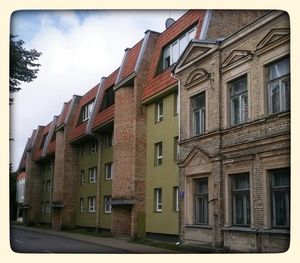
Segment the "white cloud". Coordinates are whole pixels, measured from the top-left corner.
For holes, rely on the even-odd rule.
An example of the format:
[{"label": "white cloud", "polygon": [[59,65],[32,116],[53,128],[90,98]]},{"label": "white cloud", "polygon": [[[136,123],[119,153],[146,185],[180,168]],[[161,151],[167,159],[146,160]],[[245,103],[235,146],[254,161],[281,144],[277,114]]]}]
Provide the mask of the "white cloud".
[{"label": "white cloud", "polygon": [[[107,76],[120,66],[124,53],[125,48],[132,46],[144,37],[144,32],[148,29],[160,32],[164,30],[164,23],[169,14],[163,11],[148,12],[144,11],[125,12],[117,11],[91,11],[82,19],[73,11],[55,11],[49,12],[33,13],[36,17],[32,19],[35,23],[39,21],[40,25],[38,31],[35,24],[31,25],[37,31],[26,44],[26,48],[33,48],[43,53],[39,60],[41,67],[37,79],[30,83],[23,84],[20,92],[15,95],[15,105],[11,106],[12,114],[12,127],[11,134],[15,140],[12,144],[12,161],[15,169],[17,168],[27,139],[38,125],[46,125],[52,120],[54,115],[59,115],[64,102],[70,100],[74,94],[83,95],[98,83],[102,76]],[[22,38],[22,19],[17,19],[13,29],[18,30],[19,37]],[[184,12],[171,12],[176,19]],[[28,30],[29,24],[27,19],[25,34]]]}]

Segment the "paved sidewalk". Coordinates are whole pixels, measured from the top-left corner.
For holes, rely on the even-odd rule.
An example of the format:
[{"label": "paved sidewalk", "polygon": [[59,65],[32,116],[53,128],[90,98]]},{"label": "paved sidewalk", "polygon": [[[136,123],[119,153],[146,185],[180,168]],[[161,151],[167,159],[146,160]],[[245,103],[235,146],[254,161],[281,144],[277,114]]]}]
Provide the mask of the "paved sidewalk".
[{"label": "paved sidewalk", "polygon": [[19,229],[31,231],[53,235],[71,239],[78,240],[98,245],[103,246],[120,249],[124,251],[124,253],[134,253],[155,254],[165,254],[178,253],[177,251],[143,245],[130,242],[130,238],[120,237],[95,237],[87,235],[67,232],[63,231],[56,231],[51,229],[47,229],[34,227],[29,227],[18,225],[13,225],[12,223],[11,227],[14,228],[19,228]]}]

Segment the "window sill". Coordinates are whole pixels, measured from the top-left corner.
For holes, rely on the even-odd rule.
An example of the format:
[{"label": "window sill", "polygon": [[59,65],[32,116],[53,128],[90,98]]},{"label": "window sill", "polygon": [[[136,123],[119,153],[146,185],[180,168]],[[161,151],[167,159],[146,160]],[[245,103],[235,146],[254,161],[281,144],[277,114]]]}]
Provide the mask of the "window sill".
[{"label": "window sill", "polygon": [[285,229],[281,228],[283,229],[277,228],[273,228],[269,229],[264,229],[260,232],[262,233],[277,234],[290,234],[290,230],[289,228]]},{"label": "window sill", "polygon": [[212,229],[210,230],[214,229],[209,225],[205,225],[195,224],[191,224],[189,225],[185,225],[186,228],[193,228],[208,229]]},{"label": "window sill", "polygon": [[229,227],[225,227],[220,229],[224,231],[229,231],[244,232],[257,232],[257,229],[249,227],[242,227],[233,226]]}]

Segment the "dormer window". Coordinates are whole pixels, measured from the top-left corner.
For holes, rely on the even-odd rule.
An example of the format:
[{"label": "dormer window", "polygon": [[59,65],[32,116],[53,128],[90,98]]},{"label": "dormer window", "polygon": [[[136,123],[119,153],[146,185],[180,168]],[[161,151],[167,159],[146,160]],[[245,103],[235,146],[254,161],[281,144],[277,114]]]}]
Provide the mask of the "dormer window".
[{"label": "dormer window", "polygon": [[162,60],[163,58],[162,65],[162,69],[160,70],[163,70],[167,68],[177,61],[187,46],[191,39],[195,38],[196,27],[194,27],[182,35],[170,44],[165,47],[163,51],[163,55]]},{"label": "dormer window", "polygon": [[42,141],[40,147],[40,149],[43,149],[46,141],[46,139],[48,135],[48,133],[47,133],[43,135]]},{"label": "dormer window", "polygon": [[82,107],[80,119],[82,123],[83,122],[89,119],[91,116],[93,109],[94,105],[94,101],[95,100],[91,101]]},{"label": "dormer window", "polygon": [[110,106],[114,104],[114,92],[113,87],[111,87],[105,90],[102,102],[100,109],[100,111],[102,111]]}]

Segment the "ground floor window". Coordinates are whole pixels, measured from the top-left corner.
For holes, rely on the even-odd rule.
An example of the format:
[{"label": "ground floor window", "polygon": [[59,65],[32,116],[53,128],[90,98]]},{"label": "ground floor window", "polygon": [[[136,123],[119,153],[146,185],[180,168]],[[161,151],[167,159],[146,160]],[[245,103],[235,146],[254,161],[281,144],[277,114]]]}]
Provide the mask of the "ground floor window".
[{"label": "ground floor window", "polygon": [[285,168],[283,169],[277,169],[269,171],[271,182],[271,198],[272,220],[272,227],[290,227],[290,168]]},{"label": "ground floor window", "polygon": [[241,174],[235,175],[232,176],[232,202],[233,212],[232,210],[233,225],[242,226],[249,226],[251,221],[250,196],[250,190],[249,175],[250,174],[246,173],[245,174]]},{"label": "ground floor window", "polygon": [[195,207],[195,223],[198,224],[208,224],[208,179],[202,179],[200,180],[195,180],[195,195],[194,199]]},{"label": "ground floor window", "polygon": [[89,197],[88,200],[89,212],[96,212],[96,197]]},{"label": "ground floor window", "polygon": [[157,212],[162,212],[162,190],[161,188],[157,188],[155,189],[154,190],[154,211]]},{"label": "ground floor window", "polygon": [[84,211],[84,198],[80,198],[80,213],[83,213]]},{"label": "ground floor window", "polygon": [[110,204],[111,200],[111,196],[104,196],[104,212],[107,213],[111,213],[112,209],[111,202]]}]

